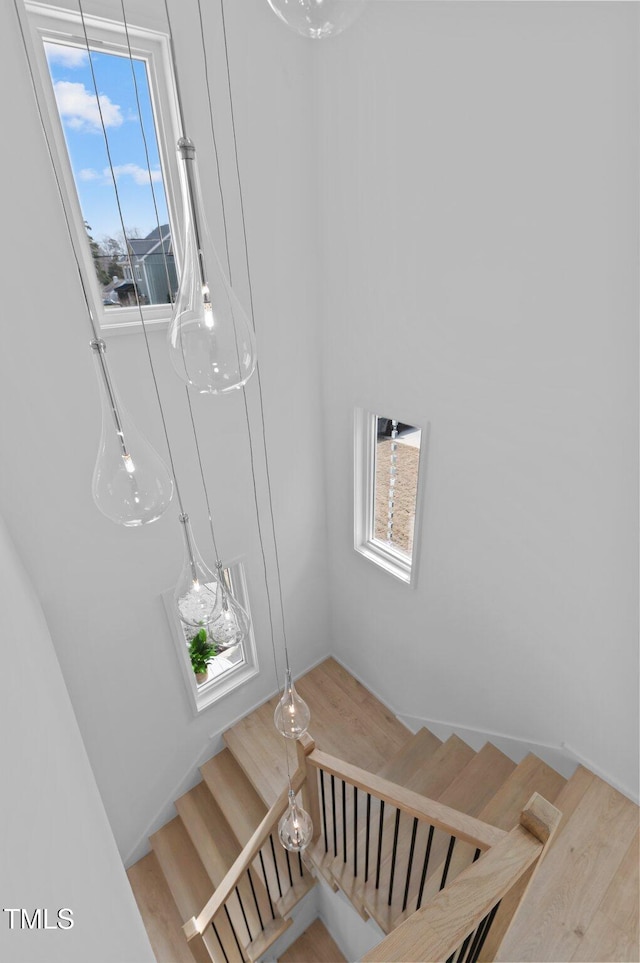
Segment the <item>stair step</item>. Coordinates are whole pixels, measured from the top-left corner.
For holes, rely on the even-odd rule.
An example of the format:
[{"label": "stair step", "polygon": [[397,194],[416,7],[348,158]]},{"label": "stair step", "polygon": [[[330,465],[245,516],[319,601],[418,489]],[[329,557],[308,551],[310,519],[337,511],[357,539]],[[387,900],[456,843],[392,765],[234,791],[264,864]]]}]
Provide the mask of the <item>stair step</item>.
[{"label": "stair step", "polygon": [[346,959],[320,919],[316,919],[286,951],[279,958],[278,963],[346,963]]},{"label": "stair step", "polygon": [[197,963],[181,930],[183,920],[181,918],[155,854],[151,852],[140,860],[129,869],[127,874],[151,944],[157,963]]},{"label": "stair step", "polygon": [[442,743],[429,729],[423,727],[415,734],[410,737],[394,757],[381,766],[377,773],[382,777],[401,785],[405,786],[407,780],[411,778],[418,767],[425,764],[435,753]]},{"label": "stair step", "polygon": [[[205,782],[201,782],[177,800],[175,806],[210,878],[210,895],[223,880],[242,850],[229,825]],[[256,946],[260,947],[259,956],[290,925],[280,918],[273,919],[269,899],[264,885],[256,872],[251,872],[250,878],[245,872],[239,880],[235,891],[226,904],[235,932],[251,960]]]},{"label": "stair step", "polygon": [[[225,749],[206,763],[201,769],[204,781],[240,846],[245,846],[266,814],[266,806],[235,760],[229,749]],[[273,901],[275,913],[286,918],[295,906],[315,884],[314,876],[303,866],[302,878],[299,871],[299,862],[295,858],[292,870],[293,886],[290,885],[289,868],[286,853],[275,834],[273,850],[268,842],[262,860],[258,855],[252,864],[258,880],[267,884],[268,892]],[[275,865],[272,857],[275,852]]]},{"label": "stair step", "polygon": [[[555,804],[558,796],[568,781],[534,754],[529,754],[519,764],[501,789],[485,807],[480,815],[481,819],[509,832],[519,821],[519,816],[535,791],[550,802]],[[530,878],[529,872],[503,899],[479,958],[482,962],[494,960],[499,946],[509,926]],[[455,875],[463,869],[465,865],[463,861],[455,870]],[[466,858],[467,865],[472,858],[469,851]],[[464,847],[459,855],[464,859]]]},{"label": "stair step", "polygon": [[[368,884],[364,891],[364,901],[366,909],[386,932],[390,932],[401,918],[416,908],[422,884],[422,867],[431,835],[429,861],[422,901],[425,904],[440,887],[443,879],[452,881],[451,862],[457,848],[463,845],[459,839],[452,843],[452,837],[440,830],[435,830],[432,835],[426,823],[419,825],[415,836],[413,864],[408,889],[406,885],[406,876],[413,832],[413,821],[406,817],[400,819],[394,883],[390,905],[389,896],[391,873],[391,849],[387,850],[381,879],[385,884],[376,890],[374,882]],[[487,800],[497,791],[515,768],[515,764],[492,744],[488,743],[477,753],[472,752],[468,762],[434,798],[456,810],[477,817]],[[461,755],[460,739],[455,738],[450,750],[452,759],[459,763]],[[441,774],[448,769],[442,764],[438,767]],[[463,742],[461,747],[470,750]],[[462,758],[470,756],[468,751]]]},{"label": "stair step", "polygon": [[[501,771],[506,778],[493,794],[489,793],[487,784],[484,791],[485,805],[480,809],[475,805],[472,814],[483,821],[509,832],[519,822],[519,816],[534,792],[538,792],[552,803],[567,781],[536,756],[530,753],[517,767],[513,762]],[[492,960],[512,917],[524,888],[524,884],[516,887],[503,900],[481,954],[480,960]],[[449,882],[453,881],[474,859],[476,848],[462,841],[456,841],[447,876]],[[437,894],[444,869],[442,860],[426,883],[423,893],[422,905],[426,904]],[[461,797],[455,798],[456,787],[454,783],[441,799],[456,808],[462,803]],[[413,903],[395,922],[396,926],[409,916],[417,904]],[[501,754],[496,759],[499,763]]]},{"label": "stair step", "polygon": [[[176,817],[150,837],[152,847],[183,922],[199,914],[212,894],[212,884],[180,817]],[[244,957],[237,949],[229,921],[225,918],[217,921],[218,932],[224,944],[229,963],[242,963]],[[208,927],[201,939],[215,963],[224,963],[224,958],[212,929]],[[193,940],[190,945],[191,949],[199,947],[199,940]]]},{"label": "stair step", "polygon": [[[623,879],[622,872],[630,868],[628,852],[638,830],[638,806],[597,777],[580,766],[559,795],[555,804],[564,814],[564,821],[530,886],[497,955],[496,960],[538,961],[607,959],[612,960],[637,960],[637,941],[630,957],[623,940],[618,938],[618,926],[606,927],[602,907],[610,886],[615,884],[614,891],[633,884],[632,879]],[[603,956],[590,956],[595,945]],[[583,793],[575,791],[578,784]]]},{"label": "stair step", "polygon": [[267,812],[266,806],[236,761],[230,750],[226,748],[207,761],[201,768],[201,774],[212,795],[233,831],[240,845],[244,847]]},{"label": "stair step", "polygon": [[[333,659],[328,659],[295,682],[296,687],[311,709],[311,731],[318,748],[374,773],[403,747],[410,732],[389,710]],[[286,765],[282,739],[273,725],[273,714],[278,698],[274,698],[242,720],[224,734],[226,744],[267,807],[271,807],[287,782]],[[293,768],[297,765],[295,757],[290,749]]]}]

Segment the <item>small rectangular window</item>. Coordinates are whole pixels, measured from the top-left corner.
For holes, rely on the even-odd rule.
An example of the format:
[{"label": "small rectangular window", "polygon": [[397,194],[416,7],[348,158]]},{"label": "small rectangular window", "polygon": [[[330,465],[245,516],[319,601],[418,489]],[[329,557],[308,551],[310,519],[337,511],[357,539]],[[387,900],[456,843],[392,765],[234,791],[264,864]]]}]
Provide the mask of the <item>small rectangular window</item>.
[{"label": "small rectangular window", "polygon": [[[164,604],[171,629],[180,667],[194,712],[199,713],[256,675],[258,671],[257,651],[252,624],[247,639],[231,647],[219,650],[216,656],[209,660],[207,678],[203,681],[196,679],[189,657],[189,641],[198,630],[184,625],[178,617],[172,588],[163,594]],[[242,563],[236,562],[223,569],[223,576],[233,596],[250,616],[247,587]]]},{"label": "small rectangular window", "polygon": [[175,237],[177,168],[175,159],[176,123],[167,35],[131,25],[125,34],[124,25],[27,1],[40,84],[38,94],[68,217],[94,315],[102,329],[125,329],[140,326],[140,308],[146,323],[168,322],[172,299],[178,286],[179,256]]},{"label": "small rectangular window", "polygon": [[422,431],[419,427],[399,420],[360,410],[356,412],[356,453],[354,502],[355,540],[354,544],[357,551],[407,583],[411,582],[414,571],[414,563]]}]

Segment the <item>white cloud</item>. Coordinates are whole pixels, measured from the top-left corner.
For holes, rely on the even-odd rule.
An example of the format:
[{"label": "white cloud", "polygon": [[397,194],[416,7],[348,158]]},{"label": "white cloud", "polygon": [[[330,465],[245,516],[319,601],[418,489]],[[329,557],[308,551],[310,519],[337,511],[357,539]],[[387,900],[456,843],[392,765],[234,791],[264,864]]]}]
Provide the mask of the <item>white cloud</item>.
[{"label": "white cloud", "polygon": [[98,171],[90,168],[80,169],[78,177],[84,181],[89,181],[99,179],[101,175]]},{"label": "white cloud", "polygon": [[[147,185],[149,182],[149,172],[147,168],[144,168],[132,163],[121,165],[115,165],[114,172],[117,179],[123,177],[130,176],[137,185]],[[151,170],[151,180],[155,183],[161,182],[162,176],[160,169]],[[109,176],[109,170],[108,168],[103,171],[105,176]]]},{"label": "white cloud", "polygon": [[55,63],[71,69],[78,68],[86,65],[88,61],[87,51],[76,47],[64,46],[60,44],[50,43],[45,43],[44,46],[47,59],[50,64]]},{"label": "white cloud", "polygon": [[[60,115],[72,129],[94,131],[102,129],[100,112],[95,94],[91,92],[81,83],[76,83],[65,81],[59,81],[54,84],[54,91]],[[113,103],[107,95],[100,93],[99,98],[101,112],[105,127],[119,127],[123,122],[120,106]]]}]

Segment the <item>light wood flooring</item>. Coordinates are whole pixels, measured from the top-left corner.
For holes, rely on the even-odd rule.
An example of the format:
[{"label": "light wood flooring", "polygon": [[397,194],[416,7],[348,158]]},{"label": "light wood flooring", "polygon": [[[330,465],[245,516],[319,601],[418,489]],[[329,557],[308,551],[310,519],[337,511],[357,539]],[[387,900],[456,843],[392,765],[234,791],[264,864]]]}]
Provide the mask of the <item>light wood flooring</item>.
[{"label": "light wood flooring", "polygon": [[[564,813],[559,831],[516,913],[521,888],[504,898],[480,957],[480,963],[495,960],[505,963],[640,963],[638,920],[638,806],[581,766],[568,781],[532,754],[516,764],[489,743],[477,753],[455,735],[443,743],[425,728],[413,735],[381,703],[333,659],[328,659],[295,683],[312,712],[311,733],[319,749],[504,830],[511,830],[532,793],[537,791]],[[151,838],[152,851],[128,872],[158,963],[226,963],[211,932],[187,946],[180,925],[202,908],[285,784],[287,778],[283,742],[273,726],[273,699],[225,732],[226,748],[202,767],[202,782],[175,803],[178,815]],[[364,919],[371,917],[388,933],[415,910],[419,873],[410,874],[408,887],[396,886],[389,904],[391,813],[386,813],[379,888],[351,871],[354,844],[349,845],[346,863],[339,847],[319,845],[311,854],[317,871],[334,888],[341,888]],[[257,929],[253,912],[241,921],[234,907],[218,933],[228,948],[228,963],[254,960],[291,925],[290,912],[315,883],[307,868],[281,898],[275,899],[269,925],[259,939],[235,947],[232,934]],[[284,963],[325,963],[344,959],[319,920],[279,958]],[[242,901],[266,919],[270,896],[288,872],[284,851],[275,847],[275,865],[267,861],[265,875],[255,866],[256,892]],[[431,849],[431,868],[425,880],[423,904],[438,891],[448,841],[435,835]],[[475,857],[471,847],[459,841],[449,862],[449,882]],[[398,829],[398,861],[406,859],[411,847],[411,823],[402,819]],[[416,853],[425,847],[423,827],[417,833]],[[350,826],[353,810],[350,794],[346,802],[346,816]],[[362,862],[363,836],[355,839]],[[290,746],[292,771],[296,765],[294,748]]]},{"label": "light wood flooring", "polygon": [[316,919],[311,925],[291,946],[286,952],[279,957],[278,963],[346,963],[346,959],[320,919]]}]

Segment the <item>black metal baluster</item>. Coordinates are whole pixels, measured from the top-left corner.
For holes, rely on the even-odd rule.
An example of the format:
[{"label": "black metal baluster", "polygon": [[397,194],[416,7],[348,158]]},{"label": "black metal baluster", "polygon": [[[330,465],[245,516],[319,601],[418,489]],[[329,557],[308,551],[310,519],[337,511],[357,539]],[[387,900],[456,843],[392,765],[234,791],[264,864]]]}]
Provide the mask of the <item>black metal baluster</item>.
[{"label": "black metal baluster", "polygon": [[381,862],[382,837],[383,835],[384,808],[385,804],[383,800],[380,800],[380,807],[378,837],[377,863],[376,866],[376,881],[375,885],[376,891],[379,887]]},{"label": "black metal baluster", "polygon": [[285,852],[288,874],[291,888],[293,886],[293,881],[290,860],[290,856],[289,851],[285,849],[284,852]]},{"label": "black metal baluster", "polygon": [[481,935],[481,932],[486,920],[486,916],[478,925],[475,931],[471,934],[473,939],[464,963],[470,963],[474,952]]},{"label": "black metal baluster", "polygon": [[275,848],[272,834],[269,835],[270,842],[273,860],[276,876],[277,885],[280,898],[282,898],[282,891],[276,856]]},{"label": "black metal baluster", "polygon": [[323,829],[324,839],[325,855],[328,851],[328,838],[327,831],[326,808],[324,776],[324,772],[321,768],[319,771],[320,777],[320,782],[322,805]]},{"label": "black metal baluster", "polygon": [[298,852],[298,856],[299,872],[301,879],[304,875],[303,864],[302,859],[301,852]]},{"label": "black metal baluster", "polygon": [[475,952],[471,958],[469,963],[477,963],[485,941],[500,905],[498,902],[487,918],[481,933]]},{"label": "black metal baluster", "polygon": [[392,900],[392,894],[394,881],[397,850],[397,842],[399,829],[400,809],[396,807],[396,812],[393,843],[392,854],[392,860],[390,872],[390,876],[388,896],[388,906],[391,906]]},{"label": "black metal baluster", "polygon": [[264,931],[264,925],[253,882],[250,869],[248,867],[247,873],[251,889],[254,902],[258,916],[259,921],[260,925],[261,931]]},{"label": "black metal baluster", "polygon": [[244,959],[244,955],[243,950],[237,936],[236,932],[227,907],[225,903],[224,910],[231,928],[238,951],[241,957]]},{"label": "black metal baluster", "polygon": [[434,826],[430,825],[423,866],[417,902],[416,909],[420,909],[430,856],[434,832]]},{"label": "black metal baluster", "polygon": [[414,853],[418,822],[418,818],[414,816],[408,862],[405,889],[402,908],[402,913],[406,910],[408,898]]},{"label": "black metal baluster", "polygon": [[342,819],[343,841],[343,862],[347,863],[347,836],[346,813],[346,782],[342,779]]},{"label": "black metal baluster", "polygon": [[337,837],[336,816],[335,793],[335,778],[332,773],[331,778],[332,811],[333,831],[334,857],[337,857]]},{"label": "black metal baluster", "polygon": [[482,852],[480,848],[475,849],[475,853],[473,858],[473,862],[477,861],[480,856],[481,856],[481,852]]},{"label": "black metal baluster", "polygon": [[212,927],[224,957],[225,963],[230,963],[227,955],[223,944],[215,924],[212,920]]},{"label": "black metal baluster", "polygon": [[365,884],[368,880],[369,864],[370,825],[371,803],[371,795],[367,792],[366,819],[366,827],[365,850]]},{"label": "black metal baluster", "polygon": [[474,934],[473,930],[467,937],[464,941],[458,954],[456,963],[461,963],[464,959],[465,954]]},{"label": "black metal baluster", "polygon": [[262,849],[259,852],[259,856],[261,867],[266,889],[269,902],[270,910],[273,921],[276,918],[267,875]]},{"label": "black metal baluster", "polygon": [[454,846],[456,841],[456,837],[452,835],[450,841],[445,862],[445,864],[439,888],[441,891],[445,886],[448,873],[450,865],[451,858]]},{"label": "black metal baluster", "polygon": [[455,950],[454,953],[447,959],[446,963],[454,963],[455,954]]},{"label": "black metal baluster", "polygon": [[353,845],[354,849],[353,862],[353,867],[354,878],[358,876],[357,869],[357,834],[358,830],[357,823],[357,788],[354,784],[353,789],[354,821],[353,822]]},{"label": "black metal baluster", "polygon": [[248,934],[249,938],[249,942],[252,942],[253,938],[248,922],[246,914],[240,894],[237,884],[235,887],[235,891],[240,907],[242,915]]}]

